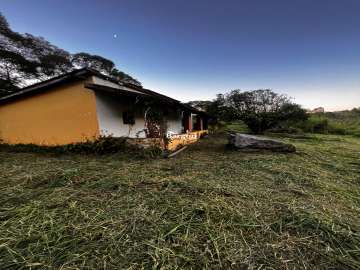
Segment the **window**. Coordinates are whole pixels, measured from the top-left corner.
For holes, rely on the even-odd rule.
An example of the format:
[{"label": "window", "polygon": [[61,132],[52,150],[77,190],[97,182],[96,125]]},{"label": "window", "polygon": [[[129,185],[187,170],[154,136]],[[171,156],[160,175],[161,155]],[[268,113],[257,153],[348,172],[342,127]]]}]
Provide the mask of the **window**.
[{"label": "window", "polygon": [[133,112],[129,111],[124,111],[122,115],[123,117],[123,124],[125,124],[134,125],[135,123],[135,117]]}]

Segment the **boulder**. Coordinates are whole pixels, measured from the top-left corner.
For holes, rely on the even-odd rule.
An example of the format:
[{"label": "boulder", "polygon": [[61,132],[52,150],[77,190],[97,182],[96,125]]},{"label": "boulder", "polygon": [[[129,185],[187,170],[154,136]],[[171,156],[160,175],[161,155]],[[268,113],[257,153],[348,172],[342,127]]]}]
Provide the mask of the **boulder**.
[{"label": "boulder", "polygon": [[287,144],[276,140],[250,135],[236,133],[234,134],[230,134],[228,140],[229,146],[236,149],[247,150],[268,150],[276,152],[295,152],[296,150],[295,146],[291,144]]}]

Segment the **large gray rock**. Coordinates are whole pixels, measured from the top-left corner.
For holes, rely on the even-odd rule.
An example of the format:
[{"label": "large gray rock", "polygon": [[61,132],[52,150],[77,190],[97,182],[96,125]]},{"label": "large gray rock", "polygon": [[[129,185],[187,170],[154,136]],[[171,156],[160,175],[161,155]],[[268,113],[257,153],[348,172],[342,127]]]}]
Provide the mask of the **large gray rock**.
[{"label": "large gray rock", "polygon": [[229,146],[233,147],[237,149],[246,150],[270,150],[276,152],[295,152],[296,150],[295,146],[291,144],[287,144],[276,140],[250,135],[237,133],[233,134],[230,134],[228,140]]}]

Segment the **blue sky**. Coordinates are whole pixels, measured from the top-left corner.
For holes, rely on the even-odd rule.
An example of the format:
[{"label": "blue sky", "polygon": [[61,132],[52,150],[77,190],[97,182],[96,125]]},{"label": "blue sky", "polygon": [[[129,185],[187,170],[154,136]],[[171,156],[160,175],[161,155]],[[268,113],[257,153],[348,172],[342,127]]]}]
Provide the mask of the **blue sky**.
[{"label": "blue sky", "polygon": [[6,16],[13,30],[23,33],[27,32],[44,37],[53,43],[71,52],[83,51],[104,56],[114,61],[119,68],[140,80],[147,87],[183,101],[203,99],[213,99],[217,93],[223,93],[233,89],[249,90],[263,88],[270,88],[278,92],[287,94],[308,109],[322,105],[328,110],[346,109],[360,106],[360,0],[226,0],[222,1],[204,0],[191,1],[187,0],[125,0],[119,1],[105,0],[57,0],[0,0],[0,11]]}]

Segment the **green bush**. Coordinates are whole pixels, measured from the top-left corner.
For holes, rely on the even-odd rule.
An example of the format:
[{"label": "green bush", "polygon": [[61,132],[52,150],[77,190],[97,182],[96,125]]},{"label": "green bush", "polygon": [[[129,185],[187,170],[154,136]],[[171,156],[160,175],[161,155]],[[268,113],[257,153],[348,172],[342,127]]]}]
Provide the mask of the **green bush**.
[{"label": "green bush", "polygon": [[150,156],[151,157],[159,155],[162,151],[160,148],[154,147],[147,149],[143,149],[126,143],[126,138],[116,138],[109,136],[99,138],[94,141],[88,141],[80,143],[74,143],[65,145],[57,146],[44,146],[32,144],[15,144],[17,145],[5,144],[0,142],[0,151],[17,152],[24,152],[47,153],[53,153],[64,154],[68,153],[87,154],[103,155],[104,154],[112,154],[122,152],[131,153],[135,155],[135,156],[146,157]]},{"label": "green bush", "polygon": [[328,120],[326,119],[320,119],[322,120],[311,122],[309,123],[313,124],[310,126],[312,130],[313,133],[317,133],[324,134],[328,133],[328,126],[329,128]]},{"label": "green bush", "polygon": [[333,121],[325,116],[326,115],[320,114],[322,115],[313,115],[306,121],[301,122],[296,124],[296,127],[300,128],[302,131],[310,133],[326,134],[330,134],[343,135],[352,134],[347,130],[346,126]]},{"label": "green bush", "polygon": [[328,128],[328,132],[329,134],[344,135],[350,134],[346,129],[342,127],[335,124],[336,123],[331,123]]},{"label": "green bush", "polygon": [[314,133],[327,134],[328,132],[329,124],[327,119],[323,118],[314,117],[310,117],[307,121],[304,121],[297,124],[298,127],[305,132]]}]

